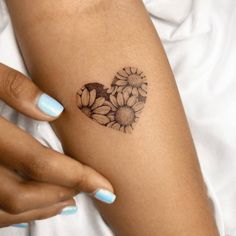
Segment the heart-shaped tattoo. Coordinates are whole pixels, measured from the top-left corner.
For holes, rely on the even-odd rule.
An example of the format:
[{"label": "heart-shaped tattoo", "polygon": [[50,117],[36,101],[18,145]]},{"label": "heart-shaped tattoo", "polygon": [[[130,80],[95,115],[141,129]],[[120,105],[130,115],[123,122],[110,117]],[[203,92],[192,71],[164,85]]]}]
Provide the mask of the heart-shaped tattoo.
[{"label": "heart-shaped tattoo", "polygon": [[111,88],[107,88],[103,85],[99,83],[89,83],[85,85],[76,93],[77,105],[80,110],[87,116],[103,126],[109,127],[127,133],[131,133],[135,125],[139,119],[143,108],[146,101],[147,93],[147,81],[145,76],[143,72],[137,68],[131,67],[125,67],[116,74],[111,84]]}]

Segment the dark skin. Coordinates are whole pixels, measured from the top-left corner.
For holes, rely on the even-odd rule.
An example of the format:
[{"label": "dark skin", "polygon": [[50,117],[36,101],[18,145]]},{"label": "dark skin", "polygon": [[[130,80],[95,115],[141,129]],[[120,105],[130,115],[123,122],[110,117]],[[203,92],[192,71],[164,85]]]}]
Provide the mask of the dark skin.
[{"label": "dark skin", "polygon": [[[115,234],[125,236],[132,235],[141,236],[145,235],[210,236],[219,235],[209,202],[189,129],[175,82],[165,54],[157,34],[141,1],[135,0],[122,0],[118,2],[114,0],[80,1],[60,1],[60,5],[53,1],[44,0],[36,3],[29,0],[7,0],[18,40],[28,69],[37,85],[58,99],[65,106],[65,111],[59,119],[51,124],[62,142],[65,152],[74,158],[94,168],[111,180],[116,191],[117,200],[112,206],[107,207],[96,202],[97,206],[107,223],[108,222]],[[131,134],[127,134],[98,124],[84,115],[78,107],[76,96],[77,91],[87,83],[99,83],[109,87],[116,72],[124,67],[130,66],[140,68],[146,75],[148,82],[147,100],[139,120]]]},{"label": "dark skin", "polygon": [[[5,227],[14,224],[40,219],[44,219],[58,214],[62,211],[64,207],[75,205],[75,201],[71,198],[76,195],[81,191],[91,193],[101,187],[112,190],[111,184],[102,176],[92,169],[64,155],[45,147],[28,134],[2,117],[0,117],[0,178],[1,182],[0,205],[0,227]],[[44,113],[37,105],[39,98],[43,93],[36,85],[22,74],[0,63],[0,98],[13,108],[30,117],[38,120],[47,121],[51,121],[57,118]]]}]

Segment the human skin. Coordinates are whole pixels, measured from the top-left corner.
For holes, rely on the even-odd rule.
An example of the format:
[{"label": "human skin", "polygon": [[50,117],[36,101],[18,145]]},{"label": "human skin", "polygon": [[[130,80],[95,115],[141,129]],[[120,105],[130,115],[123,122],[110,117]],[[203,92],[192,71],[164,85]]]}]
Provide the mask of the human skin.
[{"label": "human skin", "polygon": [[[51,123],[63,146],[65,153],[99,171],[113,183],[117,199],[113,205],[108,207],[96,202],[97,206],[104,218],[116,235],[129,236],[149,235],[202,236],[213,236],[219,235],[207,195],[192,139],[176,85],[167,59],[157,34],[141,1],[135,0],[103,0],[77,1],[69,0],[53,1],[43,0],[38,2],[27,0],[8,0],[7,2],[13,22],[20,47],[28,69],[33,79],[38,86],[54,96],[63,104],[65,110],[58,120]],[[139,120],[131,134],[118,131],[101,125],[85,116],[77,106],[76,93],[84,84],[97,82],[109,87],[116,72],[123,68],[131,66],[136,67],[145,73],[148,83],[147,99]]]},{"label": "human skin", "polygon": [[[112,191],[112,186],[104,177],[92,169],[64,155],[44,146],[26,132],[2,117],[0,117],[0,179],[1,183],[0,200],[0,227],[6,227],[13,224],[16,227],[28,227],[25,223],[33,220],[45,219],[58,214],[67,214],[76,212],[75,201],[71,198],[76,195],[81,191],[91,193],[96,192],[101,188]],[[41,91],[34,83],[21,73],[11,68],[0,63],[0,99],[16,110],[31,118],[43,121],[51,121],[56,119],[63,112],[63,107],[55,100]],[[19,225],[14,224],[24,223]]]}]

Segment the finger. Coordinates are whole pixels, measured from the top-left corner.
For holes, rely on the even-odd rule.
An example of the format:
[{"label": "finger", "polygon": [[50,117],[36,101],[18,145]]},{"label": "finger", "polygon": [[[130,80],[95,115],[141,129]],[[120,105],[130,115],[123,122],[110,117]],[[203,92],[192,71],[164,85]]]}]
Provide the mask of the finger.
[{"label": "finger", "polygon": [[0,197],[0,208],[9,213],[14,214],[19,214],[23,212],[35,209],[49,206],[69,199],[79,193],[75,189],[60,186],[32,181],[24,181],[22,178],[12,171],[3,166],[0,165],[1,192]]},{"label": "finger", "polygon": [[[45,147],[36,140],[22,130],[16,127],[11,123],[0,117],[0,128],[5,134],[4,138],[0,139],[0,144],[1,148],[0,153],[0,162],[9,168],[12,168],[19,171],[31,179],[43,182],[60,185],[66,187],[73,188],[79,191],[90,193],[94,193],[97,198],[108,203],[114,202],[115,198],[112,185],[106,178],[91,168],[67,156]],[[13,136],[15,140],[11,140]]]},{"label": "finger", "polygon": [[[75,199],[69,199],[71,200],[64,201],[45,208],[37,209],[26,212],[20,214],[14,215],[1,210],[0,211],[0,227],[6,227],[11,225],[23,223],[28,222],[35,220],[40,220],[49,218],[56,215],[60,214],[63,210],[68,212],[68,207],[72,207],[75,209],[73,206],[77,205],[76,204],[74,200]],[[61,214],[64,215],[64,213]]]},{"label": "finger", "polygon": [[26,115],[35,119],[49,121],[53,120],[59,116],[63,110],[63,106],[58,102],[54,99],[41,91],[33,82],[21,73],[15,70],[0,63],[0,98],[10,106],[22,113]]}]

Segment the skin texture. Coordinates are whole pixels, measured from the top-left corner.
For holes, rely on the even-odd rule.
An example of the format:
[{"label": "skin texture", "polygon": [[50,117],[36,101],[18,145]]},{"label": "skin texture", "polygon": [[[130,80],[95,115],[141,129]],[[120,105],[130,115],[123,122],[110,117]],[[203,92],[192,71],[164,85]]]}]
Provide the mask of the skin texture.
[{"label": "skin texture", "polygon": [[[34,220],[43,219],[56,215],[65,207],[75,205],[75,201],[71,198],[76,195],[81,191],[90,193],[101,187],[108,189],[112,191],[112,186],[105,178],[92,169],[66,156],[52,150],[42,145],[32,137],[18,127],[0,116],[0,178],[1,182],[0,201],[0,227],[5,227],[10,225]],[[42,92],[33,82],[20,73],[0,63],[0,99],[7,103],[11,107],[28,116],[38,120],[47,121],[51,121],[57,118],[48,115],[42,112],[37,106],[37,102]]]},{"label": "skin texture", "polygon": [[[20,46],[28,69],[33,79],[39,86],[59,100],[66,109],[59,119],[51,124],[62,142],[65,152],[74,158],[96,169],[112,182],[117,196],[117,201],[109,207],[96,203],[101,213],[116,235],[129,236],[158,235],[193,236],[214,236],[218,234],[201,173],[195,150],[174,79],[165,54],[155,30],[141,2],[137,0],[127,0],[73,1],[63,0],[59,2],[44,0],[36,3],[29,0],[7,0]],[[76,98],[77,91],[87,83],[100,83],[109,88],[114,74],[122,68],[130,66],[140,68],[148,79],[148,96],[140,119],[131,134],[126,134],[100,125],[85,116],[78,108]]]}]

